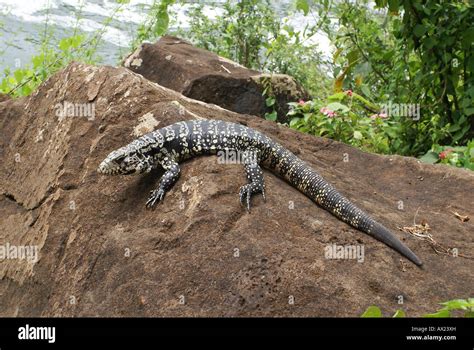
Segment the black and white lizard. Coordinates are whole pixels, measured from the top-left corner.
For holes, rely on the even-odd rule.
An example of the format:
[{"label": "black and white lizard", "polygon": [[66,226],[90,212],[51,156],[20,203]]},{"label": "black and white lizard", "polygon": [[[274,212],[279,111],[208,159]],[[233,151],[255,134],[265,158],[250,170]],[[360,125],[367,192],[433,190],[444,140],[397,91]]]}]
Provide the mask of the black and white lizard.
[{"label": "black and white lizard", "polygon": [[179,163],[195,156],[234,152],[241,155],[249,184],[243,185],[240,189],[240,200],[250,211],[250,199],[252,194],[261,193],[265,200],[265,185],[261,165],[287,180],[292,185],[318,204],[341,220],[381,241],[403,255],[417,265],[422,266],[420,259],[393,234],[387,229],[353,204],[339,193],[314,170],[288,150],[260,132],[239,124],[217,120],[193,120],[176,123],[141,136],[125,146],[111,152],[98,167],[98,173],[109,175],[125,175],[146,173],[155,168],[162,168],[164,172],[158,187],[152,191],[145,205],[150,208],[163,199],[166,193],[178,179],[180,172]]}]

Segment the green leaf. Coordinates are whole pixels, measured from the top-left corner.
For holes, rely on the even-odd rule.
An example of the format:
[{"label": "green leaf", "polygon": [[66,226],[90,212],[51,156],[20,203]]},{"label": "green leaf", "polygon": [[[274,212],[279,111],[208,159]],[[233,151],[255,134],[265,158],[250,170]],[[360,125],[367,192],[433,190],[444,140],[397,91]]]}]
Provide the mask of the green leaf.
[{"label": "green leaf", "polygon": [[32,92],[32,88],[27,84],[22,87],[22,94],[23,96],[27,96]]},{"label": "green leaf", "polygon": [[376,306],[369,306],[366,310],[361,316],[361,317],[366,318],[378,318],[382,317],[382,314],[380,309]]},{"label": "green leaf", "polygon": [[24,73],[22,69],[18,69],[14,71],[14,76],[17,82],[20,83],[22,80],[24,76]]},{"label": "green leaf", "polygon": [[303,11],[304,15],[306,16],[309,12],[309,4],[307,0],[296,0],[296,9],[299,10]]},{"label": "green leaf", "polygon": [[36,68],[42,65],[44,58],[44,54],[40,54],[40,55],[35,56],[32,58],[33,68]]},{"label": "green leaf", "polygon": [[289,124],[289,126],[293,128],[294,127],[300,122],[301,118],[297,117],[292,119],[291,120]]},{"label": "green leaf", "polygon": [[426,48],[427,49],[431,49],[434,45],[435,47],[436,41],[431,37],[427,37],[423,42],[423,43]]},{"label": "green leaf", "polygon": [[461,41],[463,48],[467,49],[474,41],[474,27],[467,28],[463,35],[462,41]]},{"label": "green leaf", "polygon": [[327,105],[327,108],[333,111],[340,111],[343,113],[345,113],[349,111],[351,109],[345,105],[338,102],[334,102]]},{"label": "green leaf", "polygon": [[437,162],[439,159],[438,153],[436,153],[432,151],[428,151],[427,153],[420,158],[421,161],[429,164],[433,164]]},{"label": "green leaf", "polygon": [[277,120],[277,113],[278,112],[274,111],[270,113],[266,113],[265,116],[265,118],[266,120],[275,121]]},{"label": "green leaf", "polygon": [[417,24],[414,28],[413,32],[417,37],[421,37],[422,36],[426,33],[427,29],[424,25],[420,24]]},{"label": "green leaf", "polygon": [[448,129],[449,132],[455,132],[461,129],[461,126],[458,124],[455,124],[451,125]]},{"label": "green leaf", "polygon": [[267,107],[270,107],[274,105],[276,101],[277,100],[273,97],[269,97],[267,98],[266,98],[265,102]]},{"label": "green leaf", "polygon": [[398,310],[397,310],[393,316],[393,318],[402,318],[406,317],[406,315],[404,311],[400,309]]},{"label": "green leaf", "polygon": [[389,10],[391,12],[398,12],[399,6],[399,1],[397,0],[388,0]]},{"label": "green leaf", "polygon": [[347,54],[347,58],[349,62],[349,65],[352,65],[359,57],[359,51],[357,50],[352,50]]},{"label": "green leaf", "polygon": [[464,309],[464,310],[469,308],[471,306],[469,302],[467,300],[461,299],[454,299],[456,300],[452,300],[445,302],[441,303],[441,305],[444,305],[446,309],[451,310]]},{"label": "green leaf", "polygon": [[423,315],[423,317],[430,318],[449,318],[450,316],[450,311],[446,309],[442,309],[437,312],[431,314],[427,314]]},{"label": "green leaf", "polygon": [[353,138],[357,140],[361,140],[363,137],[362,133],[359,131],[354,131],[353,136]]},{"label": "green leaf", "polygon": [[157,15],[156,20],[154,27],[154,31],[157,36],[161,36],[162,35],[167,31],[169,24],[169,16],[167,12],[167,8],[163,8]]},{"label": "green leaf", "polygon": [[474,114],[474,107],[468,107],[470,108],[466,108],[465,107],[464,112],[466,115],[466,116],[470,116]]},{"label": "green leaf", "polygon": [[371,98],[371,93],[369,88],[365,85],[361,85],[360,88],[361,90],[364,94],[366,96],[370,98]]}]

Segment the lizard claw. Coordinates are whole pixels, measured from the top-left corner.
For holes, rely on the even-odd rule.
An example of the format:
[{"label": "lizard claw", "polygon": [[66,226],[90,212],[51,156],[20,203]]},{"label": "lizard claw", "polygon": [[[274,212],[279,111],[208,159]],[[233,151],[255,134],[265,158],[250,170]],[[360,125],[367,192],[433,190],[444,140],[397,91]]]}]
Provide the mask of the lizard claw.
[{"label": "lizard claw", "polygon": [[164,198],[165,192],[164,190],[160,188],[161,189],[157,189],[150,191],[150,195],[146,203],[146,208],[151,209],[159,202]]},{"label": "lizard claw", "polygon": [[245,205],[248,212],[250,213],[250,200],[252,195],[256,193],[262,193],[264,201],[266,201],[264,186],[258,186],[258,184],[254,183],[250,183],[243,186],[241,186],[239,194],[240,198],[240,201],[241,205]]},{"label": "lizard claw", "polygon": [[[245,205],[246,203],[247,211],[250,212],[250,201],[251,191],[248,184],[247,185],[241,186],[239,195],[240,197],[240,201],[241,205]],[[244,204],[244,199],[247,202],[245,203]]]}]

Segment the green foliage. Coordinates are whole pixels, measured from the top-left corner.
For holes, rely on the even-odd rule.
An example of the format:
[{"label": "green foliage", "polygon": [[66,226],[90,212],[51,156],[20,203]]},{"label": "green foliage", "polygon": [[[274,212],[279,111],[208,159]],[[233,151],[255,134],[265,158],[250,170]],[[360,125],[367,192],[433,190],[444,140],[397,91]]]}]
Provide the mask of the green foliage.
[{"label": "green foliage", "polygon": [[146,19],[143,23],[139,25],[136,36],[131,45],[133,50],[140,45],[143,41],[148,40],[152,40],[157,38],[163,35],[167,32],[170,22],[169,10],[169,6],[174,4],[177,1],[173,0],[161,0],[158,2],[155,0],[151,6],[148,14]]},{"label": "green foliage", "polygon": [[265,104],[267,108],[267,110],[271,110],[265,113],[265,119],[273,121],[276,121],[278,116],[275,107],[276,102],[276,98],[273,91],[273,86],[271,82],[271,77],[266,77],[261,80],[261,81],[263,88],[264,88],[262,94],[265,98]]},{"label": "green foliage", "polygon": [[378,318],[382,317],[382,313],[380,309],[376,306],[369,306],[366,310],[361,316],[361,317],[366,318]]},{"label": "green foliage", "polygon": [[224,13],[213,20],[208,19],[203,12],[204,5],[199,5],[193,8],[189,13],[191,26],[189,31],[182,32],[198,46],[217,53],[222,56],[227,57],[247,67],[254,68],[262,68],[262,59],[260,54],[261,49],[267,45],[268,38],[276,38],[280,29],[280,23],[276,20],[276,16],[268,0],[243,0],[238,2],[232,1],[226,1],[223,5]]},{"label": "green foliage", "polygon": [[0,83],[0,93],[8,93],[14,96],[25,96],[30,94],[41,82],[45,80],[55,72],[69,63],[74,60],[80,60],[87,63],[94,63],[94,51],[79,51],[78,49],[83,46],[85,37],[82,35],[77,35],[70,37],[61,39],[56,50],[52,49],[44,48],[41,53],[32,57],[31,62],[23,68],[19,68],[15,70],[5,69],[3,73],[4,75]]},{"label": "green foliage", "polygon": [[363,149],[369,151],[380,153],[388,153],[390,149],[390,143],[396,135],[395,126],[386,117],[383,113],[372,112],[379,109],[377,106],[358,94],[349,90],[344,92],[340,92],[328,97],[326,102],[311,101],[294,103],[290,103],[290,110],[288,114],[291,118],[290,123],[290,127],[304,132],[308,132],[319,136],[323,136],[338,140]]},{"label": "green foliage", "polygon": [[[379,318],[383,317],[382,313],[379,307],[375,306],[369,306],[366,310],[361,316],[363,318]],[[400,309],[396,311],[392,317],[395,318],[401,318],[406,317],[406,315],[404,311]]]},{"label": "green foliage", "polygon": [[[78,23],[81,17],[82,9],[82,4],[76,12],[76,23],[73,29],[73,35],[63,38],[57,43],[52,45],[50,41],[52,36],[48,23],[48,15],[45,21],[44,31],[42,35],[38,54],[32,57],[31,62],[23,67],[13,70],[6,68],[0,81],[0,92],[14,96],[27,96],[41,83],[57,71],[66,66],[73,61],[78,61],[90,64],[97,63],[100,59],[97,55],[97,49],[101,39],[102,35],[114,16],[128,0],[117,0],[118,5],[110,16],[106,18],[101,29],[88,38],[83,34],[78,33]],[[47,11],[49,16],[49,7]]]},{"label": "green foliage", "polygon": [[437,144],[433,145],[431,149],[423,156],[419,159],[424,162],[432,164],[437,163],[447,164],[453,166],[466,168],[474,171],[474,138],[465,146],[458,146],[454,147],[450,146],[441,146]]},{"label": "green foliage", "polygon": [[[470,318],[474,317],[474,298],[470,298],[468,299],[456,299],[445,302],[439,303],[444,306],[435,312],[433,313],[423,315],[423,317],[430,318],[446,318],[453,317],[459,314],[466,318]],[[368,318],[366,317],[378,318],[383,317],[381,310],[376,306],[369,306],[366,310],[360,317]],[[397,318],[402,317],[406,317],[405,311],[401,310],[397,310],[392,317]]]},{"label": "green foliage", "polygon": [[422,155],[434,144],[465,144],[473,137],[472,116],[474,112],[474,31],[472,27],[474,20],[474,12],[469,2],[460,0],[443,3],[434,0],[396,1],[379,0],[375,2],[381,10],[375,11],[368,6],[368,1],[354,2],[347,0],[335,4],[333,10],[340,23],[337,32],[330,28],[327,33],[337,48],[334,58],[335,70],[335,91],[351,88],[382,104],[392,101],[398,103],[421,104],[421,117],[418,121],[410,118],[399,118],[399,147],[392,147],[393,152],[408,155]]},{"label": "green foliage", "polygon": [[[189,19],[190,29],[179,28],[174,34],[186,38],[199,47],[208,50],[235,61],[247,67],[261,71],[291,75],[305,87],[310,93],[323,96],[329,92],[329,80],[322,67],[323,63],[316,44],[309,44],[310,40],[318,30],[317,24],[299,31],[289,24],[288,19],[281,19],[272,8],[269,0],[245,0],[235,1],[227,0],[222,6],[223,13],[211,20],[204,13],[204,6],[199,4],[192,7],[187,14]],[[322,20],[328,21],[327,15],[322,8],[321,12]]]}]

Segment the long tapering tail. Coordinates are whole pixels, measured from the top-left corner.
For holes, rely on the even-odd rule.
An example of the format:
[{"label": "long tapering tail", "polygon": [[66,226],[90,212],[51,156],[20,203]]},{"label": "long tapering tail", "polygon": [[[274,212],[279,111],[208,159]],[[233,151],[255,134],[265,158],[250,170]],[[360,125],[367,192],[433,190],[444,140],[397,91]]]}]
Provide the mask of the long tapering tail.
[{"label": "long tapering tail", "polygon": [[267,166],[275,171],[293,185],[323,208],[330,212],[341,220],[377,239],[401,254],[418,266],[422,265],[421,260],[390,231],[352,203],[342,195],[320,175],[292,153],[288,150],[279,145],[276,145],[276,151],[272,157],[268,160]]}]

